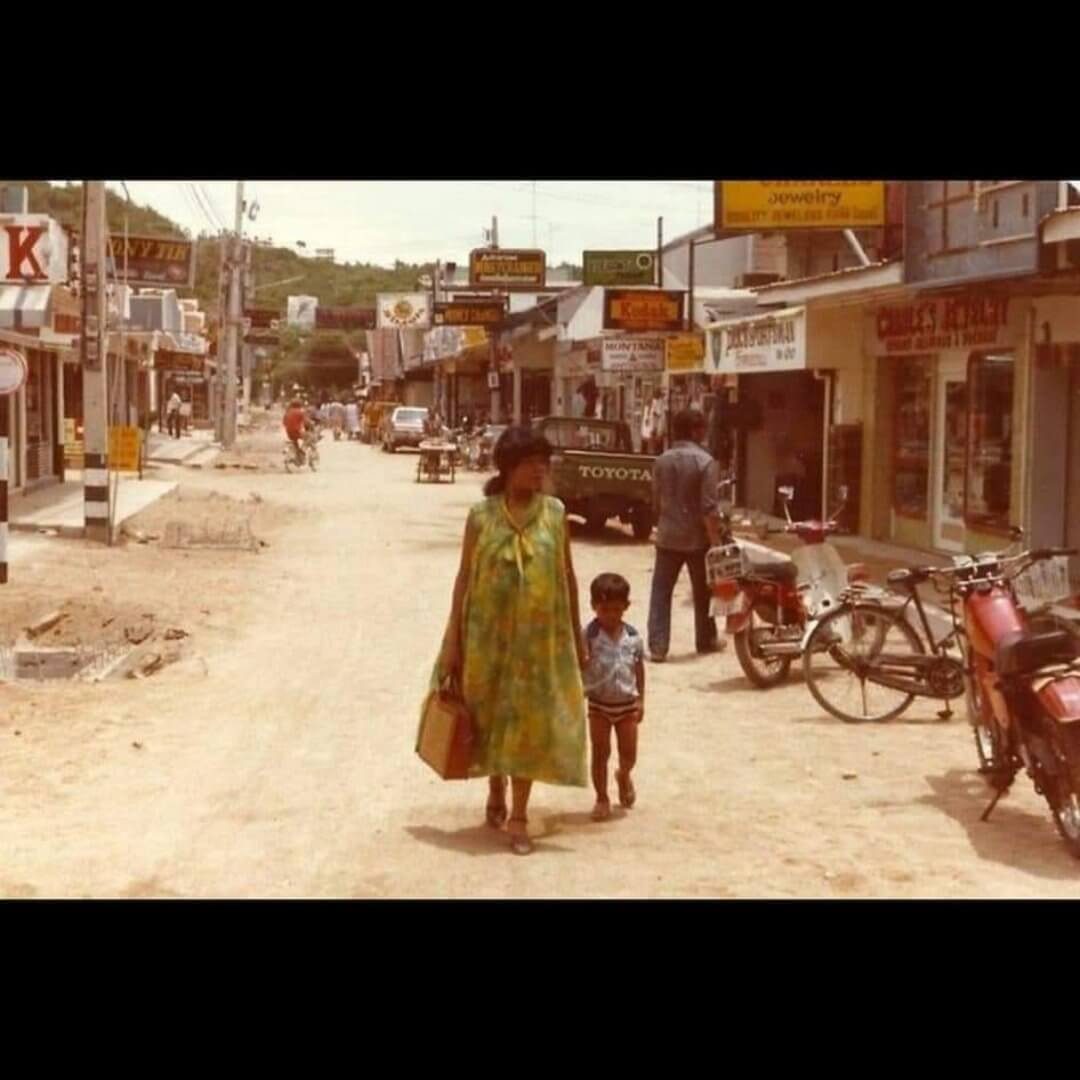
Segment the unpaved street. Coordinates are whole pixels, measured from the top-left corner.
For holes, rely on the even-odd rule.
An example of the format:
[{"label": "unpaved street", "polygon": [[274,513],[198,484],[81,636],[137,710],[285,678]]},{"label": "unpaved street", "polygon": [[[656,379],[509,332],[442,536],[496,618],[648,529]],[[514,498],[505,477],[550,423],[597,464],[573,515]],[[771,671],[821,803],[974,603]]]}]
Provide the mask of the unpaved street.
[{"label": "unpaved street", "polygon": [[[84,588],[125,589],[174,621],[191,614],[189,652],[153,678],[79,686],[0,686],[0,895],[7,897],[1070,897],[1080,896],[1080,866],[1060,844],[1045,806],[1023,776],[987,825],[977,821],[986,800],[966,722],[939,723],[934,703],[919,703],[897,723],[853,727],[822,714],[800,682],[766,693],[749,690],[733,656],[694,657],[688,581],[677,595],[671,664],[649,667],[648,713],[642,732],[637,807],[602,825],[590,822],[591,790],[537,787],[531,812],[537,851],[526,859],[509,855],[505,838],[482,825],[486,783],[442,783],[412,752],[418,711],[446,618],[466,510],[479,495],[480,478],[466,472],[453,487],[413,483],[417,458],[324,439],[319,474],[160,470],[190,491],[215,490],[245,501],[256,493],[265,509],[262,552],[179,552],[147,546],[92,552],[74,540],[34,544],[34,566],[12,567],[13,582],[66,564]],[[574,551],[585,600],[590,579],[605,569],[626,574],[634,590],[630,621],[644,629],[653,549],[612,530],[603,542],[578,537]]]}]

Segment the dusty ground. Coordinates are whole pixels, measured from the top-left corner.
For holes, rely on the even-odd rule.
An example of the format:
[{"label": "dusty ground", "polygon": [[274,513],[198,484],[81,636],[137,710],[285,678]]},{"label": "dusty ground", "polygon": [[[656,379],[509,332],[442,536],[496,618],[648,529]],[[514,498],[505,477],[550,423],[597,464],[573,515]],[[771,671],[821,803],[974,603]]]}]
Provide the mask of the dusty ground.
[{"label": "dusty ground", "polygon": [[[166,549],[156,542],[106,550],[60,539],[34,544],[32,558],[13,567],[4,605],[42,614],[66,599],[155,615],[155,623],[190,632],[186,658],[149,679],[84,686],[0,686],[0,835],[2,896],[369,897],[865,897],[1080,896],[1080,867],[1058,840],[1045,807],[1022,777],[988,825],[977,821],[986,800],[963,718],[942,724],[928,702],[894,723],[852,727],[823,715],[800,682],[766,693],[749,690],[733,656],[694,657],[687,582],[677,597],[672,663],[650,669],[649,710],[642,736],[638,807],[601,826],[589,821],[590,791],[538,786],[531,813],[538,851],[526,860],[507,855],[505,838],[482,826],[484,783],[442,783],[413,754],[417,713],[446,616],[466,510],[479,494],[480,477],[462,473],[456,486],[416,485],[412,454],[388,456],[360,444],[323,440],[323,470],[313,475],[175,469],[183,484],[179,502],[253,506],[266,517],[252,527],[270,545],[257,552]],[[574,552],[583,586],[601,570],[619,570],[633,582],[632,621],[644,626],[652,550],[611,529],[603,541],[577,536]],[[138,523],[147,531],[162,529],[173,509],[160,505]],[[193,497],[213,490],[235,501]]]}]

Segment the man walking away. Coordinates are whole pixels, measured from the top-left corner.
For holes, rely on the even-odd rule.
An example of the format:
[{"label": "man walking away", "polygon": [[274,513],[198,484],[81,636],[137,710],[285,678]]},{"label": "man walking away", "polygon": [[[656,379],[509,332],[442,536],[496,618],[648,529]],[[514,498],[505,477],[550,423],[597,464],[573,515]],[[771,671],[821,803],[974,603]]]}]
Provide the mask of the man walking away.
[{"label": "man walking away", "polygon": [[181,397],[175,389],[167,403],[166,412],[168,432],[176,438],[180,437],[179,425],[180,421],[180,410],[182,403]]},{"label": "man walking away", "polygon": [[706,419],[700,411],[687,409],[675,414],[672,424],[673,446],[655,460],[653,477],[654,514],[658,522],[655,563],[648,624],[649,657],[656,663],[667,658],[670,641],[672,595],[683,566],[688,567],[694,594],[696,650],[701,655],[726,647],[726,639],[718,642],[715,622],[709,615],[710,600],[706,572],[706,554],[709,547],[718,545],[720,536],[718,501],[719,468],[715,460],[700,444],[707,434]]}]

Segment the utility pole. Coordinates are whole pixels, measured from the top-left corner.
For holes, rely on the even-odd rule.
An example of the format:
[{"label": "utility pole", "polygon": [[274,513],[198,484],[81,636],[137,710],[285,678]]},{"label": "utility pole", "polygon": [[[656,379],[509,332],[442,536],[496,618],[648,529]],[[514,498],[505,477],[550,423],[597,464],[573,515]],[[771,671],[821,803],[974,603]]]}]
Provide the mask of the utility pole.
[{"label": "utility pole", "polygon": [[86,539],[108,544],[111,515],[108,461],[108,414],[106,336],[106,193],[104,181],[84,181],[81,240],[82,304],[82,335],[80,344],[83,386],[85,456],[84,467],[84,527]]},{"label": "utility pole", "polygon": [[227,339],[228,300],[227,277],[227,233],[221,232],[219,240],[219,266],[217,359],[214,380],[215,393],[214,400],[215,439],[219,444],[224,445],[225,435],[225,409],[224,405]]},{"label": "utility pole", "polygon": [[[246,417],[250,410],[253,373],[253,346],[242,342],[241,346],[242,364],[242,412]],[[249,245],[242,245],[244,263],[243,270],[243,284],[241,310],[241,317],[253,297],[254,291],[253,256],[253,247]]]},{"label": "utility pole", "polygon": [[499,245],[498,240],[498,221],[497,216],[493,216],[492,219],[491,242],[491,247],[494,249],[498,249]]},{"label": "utility pole", "polygon": [[224,397],[224,445],[226,449],[232,448],[236,440],[236,384],[239,359],[241,322],[242,318],[240,304],[242,260],[241,240],[243,217],[243,182],[238,180],[236,190],[235,233],[229,238],[230,256],[228,261],[229,277],[229,297],[227,330],[226,381]]}]

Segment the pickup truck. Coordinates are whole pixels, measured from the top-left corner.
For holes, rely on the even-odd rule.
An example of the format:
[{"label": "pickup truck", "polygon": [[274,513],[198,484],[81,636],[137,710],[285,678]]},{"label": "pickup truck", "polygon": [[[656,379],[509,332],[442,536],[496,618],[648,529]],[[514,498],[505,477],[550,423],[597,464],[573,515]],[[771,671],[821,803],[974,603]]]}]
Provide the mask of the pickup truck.
[{"label": "pickup truck", "polygon": [[653,456],[634,453],[629,426],[625,423],[584,418],[548,417],[534,421],[534,425],[554,447],[551,476],[551,493],[564,503],[569,513],[584,518],[590,532],[600,533],[609,519],[615,517],[631,526],[635,539],[648,540],[654,525],[652,493]]}]

